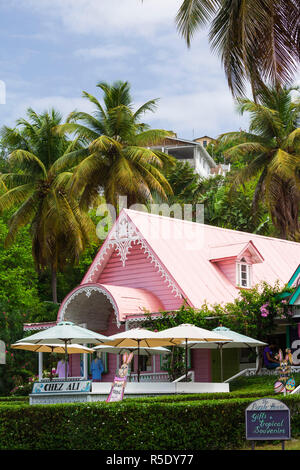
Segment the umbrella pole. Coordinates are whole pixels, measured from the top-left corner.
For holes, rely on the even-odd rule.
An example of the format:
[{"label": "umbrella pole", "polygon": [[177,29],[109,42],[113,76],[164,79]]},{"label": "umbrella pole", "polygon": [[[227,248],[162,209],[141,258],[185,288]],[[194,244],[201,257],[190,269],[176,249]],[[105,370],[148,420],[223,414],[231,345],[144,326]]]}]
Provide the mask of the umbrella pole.
[{"label": "umbrella pole", "polygon": [[67,379],[67,340],[65,340],[65,379]]},{"label": "umbrella pole", "polygon": [[218,344],[219,350],[220,350],[220,354],[221,370],[221,382],[223,382],[223,344],[221,343],[222,344]]},{"label": "umbrella pole", "polygon": [[140,340],[138,340],[138,382],[140,382]]},{"label": "umbrella pole", "polygon": [[188,380],[188,368],[187,353],[187,337],[185,340],[185,361],[186,377],[186,383]]},{"label": "umbrella pole", "polygon": [[50,360],[50,381],[52,381],[53,377],[52,371],[53,361],[53,351],[54,347],[51,347]]}]

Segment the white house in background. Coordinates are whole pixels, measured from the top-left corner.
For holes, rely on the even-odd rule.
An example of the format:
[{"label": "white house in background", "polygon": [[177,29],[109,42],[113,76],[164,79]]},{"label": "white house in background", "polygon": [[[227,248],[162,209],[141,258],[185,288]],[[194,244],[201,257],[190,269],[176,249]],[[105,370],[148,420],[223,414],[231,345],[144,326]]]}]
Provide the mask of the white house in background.
[{"label": "white house in background", "polygon": [[184,162],[188,162],[199,176],[206,178],[220,174],[224,175],[231,168],[227,165],[223,165],[217,164],[206,150],[202,143],[194,140],[188,140],[175,137],[168,137],[159,145],[153,146],[151,148],[160,150],[168,154],[173,156],[177,159]]}]

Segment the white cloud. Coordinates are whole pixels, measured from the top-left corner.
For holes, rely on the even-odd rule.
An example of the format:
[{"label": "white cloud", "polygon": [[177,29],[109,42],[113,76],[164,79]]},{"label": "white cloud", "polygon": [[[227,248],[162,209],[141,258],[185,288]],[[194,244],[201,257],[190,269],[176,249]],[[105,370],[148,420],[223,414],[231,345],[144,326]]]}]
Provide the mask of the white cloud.
[{"label": "white cloud", "polygon": [[89,48],[82,48],[78,49],[74,52],[75,56],[83,58],[87,60],[92,59],[98,59],[109,60],[117,58],[124,57],[124,58],[129,55],[136,54],[136,50],[133,48],[128,46],[124,46],[117,44],[104,44],[101,46]]},{"label": "white cloud", "polygon": [[86,34],[102,35],[107,33],[110,35],[114,32],[117,36],[121,33],[128,35],[147,35],[152,34],[159,28],[163,29],[170,26],[175,28],[174,18],[182,0],[74,0],[15,0],[15,3],[31,9],[36,12],[44,14],[47,19],[52,18],[58,18],[69,31]]},{"label": "white cloud", "polygon": [[[156,112],[145,116],[145,121],[154,126],[173,130],[184,138],[207,134],[215,136],[223,132],[245,127],[245,120],[235,113],[234,105],[219,58],[211,52],[208,42],[207,31],[200,31],[195,37],[189,50],[176,30],[175,15],[183,0],[99,0],[11,0],[17,9],[23,8],[35,14],[41,29],[46,25],[58,42],[60,55],[66,54],[69,65],[78,62],[78,76],[73,74],[68,75],[68,68],[63,68],[62,60],[59,67],[51,69],[51,77],[44,79],[45,97],[36,97],[33,83],[31,94],[26,88],[26,98],[19,93],[11,102],[11,112],[7,114],[17,118],[23,115],[28,106],[41,111],[48,107],[54,106],[66,115],[75,108],[92,112],[88,102],[80,98],[80,93],[83,89],[99,97],[95,86],[98,81],[128,80],[132,85],[132,94],[137,105],[153,98],[160,97],[159,105]],[[91,61],[92,66],[81,65],[87,60]],[[50,96],[57,81],[57,90]],[[50,92],[47,83],[52,87]]]},{"label": "white cloud", "polygon": [[[44,112],[54,108],[62,114],[64,119],[68,116],[69,113],[76,109],[77,110],[84,111],[90,113],[94,111],[93,105],[87,100],[76,97],[66,97],[57,95],[41,97],[24,96],[20,100],[20,94],[9,96],[6,106],[1,107],[1,111],[5,114],[5,124],[9,126],[13,126],[16,124],[16,120],[22,117],[26,118],[26,112],[29,107],[33,109],[38,113]],[[13,102],[13,106],[9,105]]]},{"label": "white cloud", "polygon": [[163,125],[164,128],[179,133],[179,137],[190,139],[195,138],[201,135],[208,135],[215,137],[221,133],[239,129],[239,127],[246,128],[248,123],[247,117],[243,118],[236,113],[234,107],[234,103],[230,94],[225,89],[220,88],[208,92],[205,90],[179,95],[177,94],[166,96],[160,100],[158,109],[152,117],[149,115],[147,120],[152,126]]}]

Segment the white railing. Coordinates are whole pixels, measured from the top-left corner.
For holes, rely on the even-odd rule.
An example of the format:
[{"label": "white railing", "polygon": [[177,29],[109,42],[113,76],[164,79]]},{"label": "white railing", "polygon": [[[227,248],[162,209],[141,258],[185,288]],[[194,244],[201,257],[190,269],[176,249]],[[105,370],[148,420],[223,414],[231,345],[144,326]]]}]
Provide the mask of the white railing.
[{"label": "white railing", "polygon": [[[185,374],[180,377],[174,380],[172,383],[176,383],[178,382],[185,381],[186,377],[186,374]],[[188,374],[188,376],[191,380],[193,383],[195,380],[195,376],[194,371],[189,371]]]},{"label": "white railing", "polygon": [[[249,368],[243,370],[231,377],[224,381],[226,383],[230,382],[242,376],[247,376],[245,377],[254,376],[261,376],[263,375],[274,376],[278,375],[278,371],[275,370],[277,369],[269,369],[263,368],[259,371],[258,371],[254,368]],[[291,373],[300,373],[300,366],[291,366]]]},{"label": "white railing", "polygon": [[[140,382],[169,382],[169,376],[167,372],[141,372],[140,375]],[[129,382],[138,382],[138,376],[136,373],[132,373],[129,377]]]}]

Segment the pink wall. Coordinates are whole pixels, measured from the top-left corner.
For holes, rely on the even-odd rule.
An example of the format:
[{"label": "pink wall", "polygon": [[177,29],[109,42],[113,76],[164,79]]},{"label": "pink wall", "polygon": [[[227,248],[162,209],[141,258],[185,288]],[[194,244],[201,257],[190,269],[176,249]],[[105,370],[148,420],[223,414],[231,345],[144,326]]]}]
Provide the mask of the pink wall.
[{"label": "pink wall", "polygon": [[70,376],[73,377],[80,377],[80,360],[81,354],[71,354],[73,355],[69,355],[69,366]]},{"label": "pink wall", "polygon": [[[108,373],[102,375],[102,380],[105,382],[112,382],[115,376],[117,367],[117,355],[115,354],[109,354],[107,355],[108,365]],[[115,313],[112,313],[110,316],[107,330],[98,332],[106,336],[111,336],[111,335],[125,331],[125,326],[121,325],[119,329],[118,326],[117,327]]]},{"label": "pink wall", "polygon": [[194,349],[192,352],[192,369],[195,373],[195,382],[211,382],[211,351],[208,349]]},{"label": "pink wall", "polygon": [[176,297],[172,290],[163,279],[161,275],[139,245],[132,245],[124,268],[116,249],[112,254],[107,264],[97,280],[98,283],[103,284],[107,284],[147,289],[158,297],[162,303],[165,310],[179,309],[182,304],[182,298]]},{"label": "pink wall", "polygon": [[233,285],[236,285],[236,264],[235,260],[224,260],[217,263],[216,263],[219,268],[223,273],[230,281]]}]

